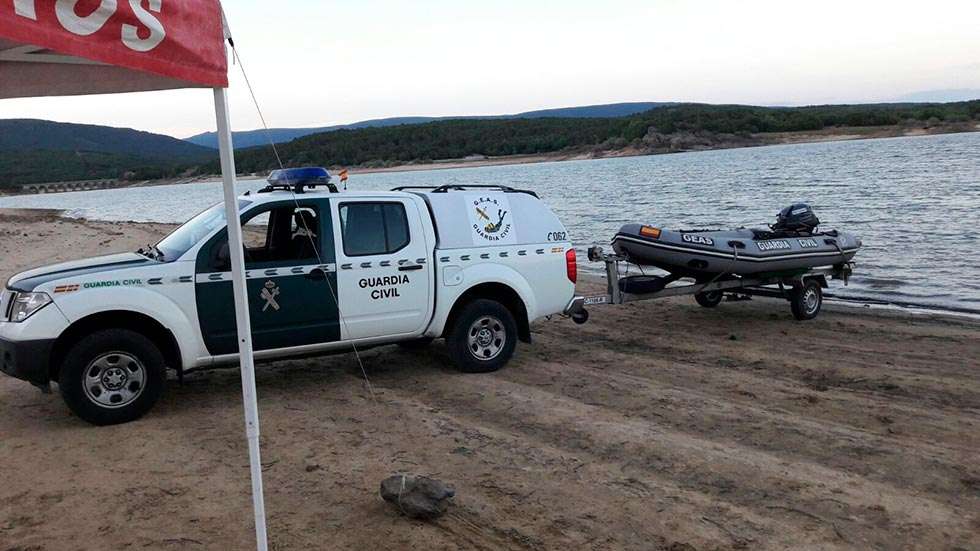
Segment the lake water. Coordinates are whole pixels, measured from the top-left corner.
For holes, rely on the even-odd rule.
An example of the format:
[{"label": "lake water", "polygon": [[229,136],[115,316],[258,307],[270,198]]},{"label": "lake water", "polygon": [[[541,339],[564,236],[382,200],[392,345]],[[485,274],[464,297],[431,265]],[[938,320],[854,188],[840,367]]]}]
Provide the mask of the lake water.
[{"label": "lake water", "polygon": [[[857,255],[855,273],[847,289],[835,284],[832,291],[839,296],[980,313],[980,133],[776,146],[613,159],[394,173],[354,175],[348,184],[359,189],[381,190],[400,185],[499,184],[535,190],[559,214],[580,250],[597,243],[605,245],[623,223],[640,221],[669,228],[763,226],[774,221],[777,211],[795,201],[812,204],[826,229],[837,228],[858,234],[865,246]],[[0,198],[0,207],[65,209],[72,216],[101,220],[180,222],[221,199],[220,182]],[[241,191],[260,188],[262,181],[240,181]],[[583,269],[601,269],[583,261]]]}]

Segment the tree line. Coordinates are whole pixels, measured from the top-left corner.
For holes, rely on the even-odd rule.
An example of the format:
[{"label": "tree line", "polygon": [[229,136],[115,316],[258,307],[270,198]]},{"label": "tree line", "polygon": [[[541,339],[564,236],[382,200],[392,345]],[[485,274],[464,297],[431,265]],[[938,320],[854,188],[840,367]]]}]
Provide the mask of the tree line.
[{"label": "tree line", "polygon": [[22,151],[0,151],[0,187],[15,187],[28,184],[69,181],[115,179],[129,181],[137,181],[172,178],[191,173],[208,170],[201,165],[190,165],[180,161],[164,161],[157,158],[149,159],[137,156],[101,152],[40,150]]},{"label": "tree line", "polygon": [[[276,146],[286,166],[384,166],[408,163],[426,163],[439,159],[453,159],[475,154],[494,156],[543,154],[596,146],[606,143],[641,145],[647,133],[707,132],[740,135],[780,132],[815,131],[827,128],[849,126],[875,127],[928,122],[944,123],[980,120],[980,100],[942,104],[900,104],[848,105],[776,108],[730,105],[684,104],[658,108],[631,116],[615,118],[555,118],[482,120],[464,119],[378,128],[346,129],[307,136]],[[239,150],[236,155],[237,168],[243,172],[260,172],[277,168],[276,158],[269,146]]]},{"label": "tree line", "polygon": [[[729,105],[679,104],[660,107],[626,117],[598,118],[460,119],[391,126],[336,130],[302,137],[276,146],[286,166],[378,167],[461,158],[471,155],[502,156],[582,151],[586,149],[635,146],[641,149],[653,142],[649,137],[690,134],[744,137],[779,132],[817,131],[837,127],[877,127],[907,124],[942,124],[980,120],[980,100],[939,104],[892,104],[815,106],[788,108]],[[145,180],[221,172],[216,151],[210,160],[181,158],[164,159],[94,151],[0,150],[0,187],[46,182],[92,179]],[[279,167],[270,145],[236,151],[236,162],[240,172],[263,172]]]}]

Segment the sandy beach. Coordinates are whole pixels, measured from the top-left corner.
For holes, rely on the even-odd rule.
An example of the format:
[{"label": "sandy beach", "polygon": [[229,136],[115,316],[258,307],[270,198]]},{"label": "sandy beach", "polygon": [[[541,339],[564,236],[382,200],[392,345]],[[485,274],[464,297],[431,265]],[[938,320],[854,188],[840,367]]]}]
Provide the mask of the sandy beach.
[{"label": "sandy beach", "polygon": [[[818,320],[794,322],[785,302],[763,299],[703,310],[689,298],[593,309],[591,322],[581,327],[566,319],[541,320],[532,327],[535,344],[519,346],[515,360],[497,374],[465,375],[451,368],[442,342],[414,353],[388,345],[361,354],[372,387],[368,388],[351,354],[259,365],[257,376],[271,549],[690,550],[755,549],[980,549],[980,323],[971,319],[826,305]],[[172,376],[164,398],[147,417],[127,425],[97,428],[74,418],[60,399],[6,376],[0,377],[0,551],[83,549],[247,549],[253,546],[248,462],[237,370],[192,374],[180,385]],[[170,225],[106,223],[60,218],[55,211],[0,211],[0,278],[39,264],[137,248],[158,239]],[[396,472],[426,473],[454,485],[458,495],[448,515],[430,524],[407,520],[377,497],[380,480]],[[579,282],[584,291],[598,291],[597,280]]]}]

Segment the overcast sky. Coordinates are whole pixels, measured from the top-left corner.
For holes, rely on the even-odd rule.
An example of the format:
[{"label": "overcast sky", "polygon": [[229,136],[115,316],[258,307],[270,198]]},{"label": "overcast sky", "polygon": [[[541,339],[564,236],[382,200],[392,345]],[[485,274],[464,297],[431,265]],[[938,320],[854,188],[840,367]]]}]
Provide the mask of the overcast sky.
[{"label": "overcast sky", "polygon": [[[502,114],[545,108],[628,101],[691,101],[717,103],[794,104],[885,101],[923,90],[980,89],[980,0],[885,1],[869,0],[639,0],[635,1],[525,0],[466,1],[452,0],[225,0],[224,5],[240,52],[270,125],[277,127],[310,127],[392,116]],[[110,96],[0,100],[0,118],[34,118],[130,127],[183,137],[215,129],[210,91],[188,90]],[[237,66],[231,66],[232,118],[236,131],[260,126]]]}]

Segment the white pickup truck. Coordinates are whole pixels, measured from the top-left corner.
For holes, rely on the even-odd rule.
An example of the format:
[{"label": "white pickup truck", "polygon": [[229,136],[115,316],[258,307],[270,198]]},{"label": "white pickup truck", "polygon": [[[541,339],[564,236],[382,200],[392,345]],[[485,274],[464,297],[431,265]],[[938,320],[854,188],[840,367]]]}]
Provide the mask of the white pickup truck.
[{"label": "white pickup truck", "polygon": [[[256,359],[262,360],[349,350],[353,347],[398,343],[412,348],[444,336],[452,360],[465,372],[487,372],[501,368],[513,355],[517,340],[530,342],[530,321],[564,311],[573,298],[577,259],[562,222],[534,193],[505,187],[453,186],[434,188],[397,188],[389,192],[348,192],[272,184],[259,192],[238,197],[244,231],[247,286]],[[202,212],[149,249],[38,268],[11,277],[0,297],[0,371],[48,390],[54,380],[67,404],[80,417],[96,425],[132,421],[149,411],[162,394],[168,368],[182,376],[190,371],[239,362],[225,213],[219,204]]]}]

